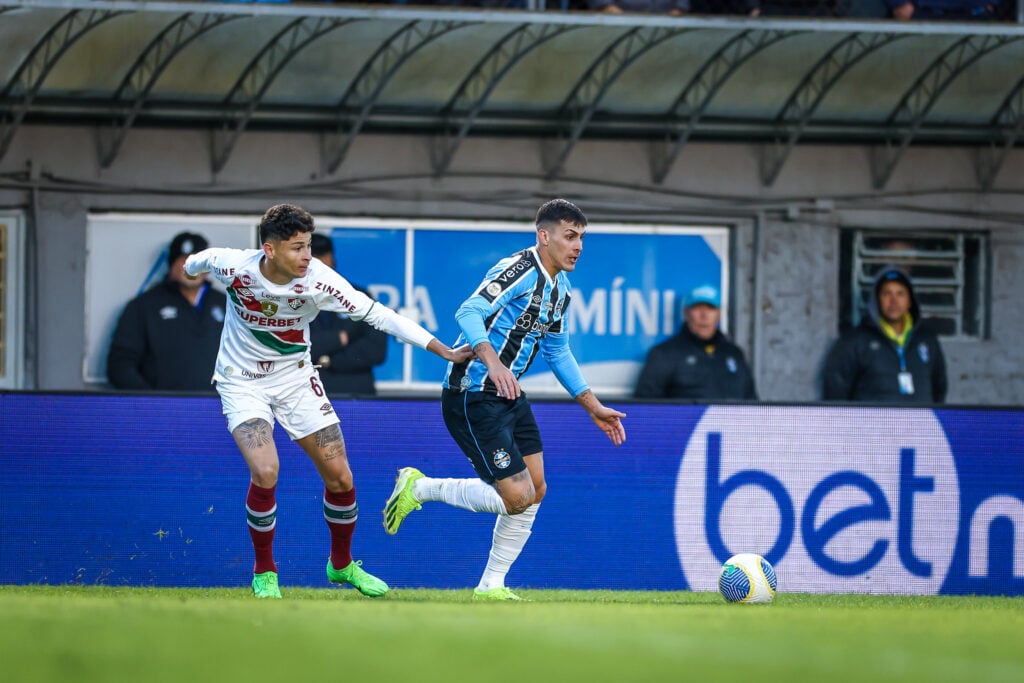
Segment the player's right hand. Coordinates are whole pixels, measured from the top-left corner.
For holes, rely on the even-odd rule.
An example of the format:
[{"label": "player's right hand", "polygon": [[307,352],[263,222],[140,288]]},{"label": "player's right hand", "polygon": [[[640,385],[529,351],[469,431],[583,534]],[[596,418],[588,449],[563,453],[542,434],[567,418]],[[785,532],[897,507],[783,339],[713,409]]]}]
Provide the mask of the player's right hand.
[{"label": "player's right hand", "polygon": [[511,400],[517,399],[521,393],[521,389],[515,376],[507,367],[500,363],[496,363],[488,368],[488,376],[491,381],[496,386],[499,397]]},{"label": "player's right hand", "polygon": [[450,350],[447,360],[449,360],[456,364],[463,363],[474,358],[476,354],[470,346],[469,344],[465,344]]}]

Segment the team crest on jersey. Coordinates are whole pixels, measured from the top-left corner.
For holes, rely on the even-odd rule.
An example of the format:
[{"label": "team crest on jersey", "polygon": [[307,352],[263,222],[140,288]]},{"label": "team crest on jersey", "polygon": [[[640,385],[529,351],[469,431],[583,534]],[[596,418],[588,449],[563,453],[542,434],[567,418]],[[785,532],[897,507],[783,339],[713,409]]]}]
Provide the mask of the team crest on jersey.
[{"label": "team crest on jersey", "polygon": [[293,310],[297,310],[306,304],[306,300],[301,298],[289,298],[288,303],[289,307]]},{"label": "team crest on jersey", "polygon": [[300,283],[297,283],[290,288],[297,294],[302,294],[306,289],[304,285]]},{"label": "team crest on jersey", "polygon": [[321,412],[326,416],[334,412],[333,407],[330,402],[325,402],[327,403],[322,404],[320,408]]},{"label": "team crest on jersey", "polygon": [[493,453],[493,464],[499,469],[504,469],[508,468],[511,462],[511,458],[508,452],[504,449],[500,448]]},{"label": "team crest on jersey", "polygon": [[254,283],[254,279],[250,275],[246,274],[242,274],[239,278],[239,280],[244,287],[250,287]]},{"label": "team crest on jersey", "polygon": [[279,307],[277,303],[272,301],[267,301],[265,300],[260,302],[261,304],[261,309],[264,315],[268,317],[273,317],[277,312]]},{"label": "team crest on jersey", "polygon": [[258,367],[261,373],[268,374],[272,371],[274,363],[273,361],[258,361]]}]

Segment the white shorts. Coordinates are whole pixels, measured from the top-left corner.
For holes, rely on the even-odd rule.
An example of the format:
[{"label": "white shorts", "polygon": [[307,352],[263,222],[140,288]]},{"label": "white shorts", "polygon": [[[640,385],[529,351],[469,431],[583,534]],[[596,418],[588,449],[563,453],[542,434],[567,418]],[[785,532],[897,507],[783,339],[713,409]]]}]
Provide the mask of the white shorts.
[{"label": "white shorts", "polygon": [[301,439],[333,424],[338,424],[339,420],[320,382],[318,373],[313,368],[311,373],[303,373],[292,382],[266,387],[255,384],[217,381],[216,388],[222,401],[222,412],[226,416],[228,429],[232,433],[240,424],[256,418],[265,420],[273,427],[276,418],[292,440]]}]

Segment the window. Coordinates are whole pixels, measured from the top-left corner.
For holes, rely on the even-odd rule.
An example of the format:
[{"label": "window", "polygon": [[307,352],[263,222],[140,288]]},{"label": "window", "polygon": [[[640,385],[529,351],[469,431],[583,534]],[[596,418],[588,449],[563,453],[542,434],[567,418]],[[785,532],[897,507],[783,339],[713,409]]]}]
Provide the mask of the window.
[{"label": "window", "polygon": [[0,388],[7,389],[21,388],[21,367],[20,352],[22,336],[21,314],[22,310],[20,295],[24,288],[17,286],[21,271],[21,223],[19,215],[0,213]]},{"label": "window", "polygon": [[840,284],[840,327],[857,326],[867,309],[876,273],[887,264],[900,265],[910,273],[916,297],[924,317],[932,318],[938,332],[942,336],[980,339],[988,336],[988,317],[989,239],[987,233],[949,230],[920,232],[848,229],[841,233]]}]

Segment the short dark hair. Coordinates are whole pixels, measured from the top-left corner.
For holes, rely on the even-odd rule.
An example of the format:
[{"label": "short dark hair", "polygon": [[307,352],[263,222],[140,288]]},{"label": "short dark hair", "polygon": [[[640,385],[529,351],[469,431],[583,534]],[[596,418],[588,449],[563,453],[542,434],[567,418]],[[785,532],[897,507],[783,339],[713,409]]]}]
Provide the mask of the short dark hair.
[{"label": "short dark hair", "polygon": [[315,230],[314,220],[311,214],[303,208],[289,204],[279,204],[269,208],[263,216],[258,226],[261,244],[273,240],[281,241],[289,239],[298,233],[309,233]]},{"label": "short dark hair", "polygon": [[319,257],[326,254],[330,254],[333,256],[334,250],[332,240],[324,234],[314,233],[311,238],[311,252],[314,257]]},{"label": "short dark hair", "polygon": [[568,200],[557,198],[544,203],[538,210],[535,222],[538,229],[551,227],[563,222],[580,227],[585,227],[587,223],[587,218],[577,206]]}]

